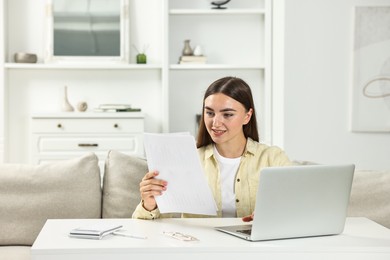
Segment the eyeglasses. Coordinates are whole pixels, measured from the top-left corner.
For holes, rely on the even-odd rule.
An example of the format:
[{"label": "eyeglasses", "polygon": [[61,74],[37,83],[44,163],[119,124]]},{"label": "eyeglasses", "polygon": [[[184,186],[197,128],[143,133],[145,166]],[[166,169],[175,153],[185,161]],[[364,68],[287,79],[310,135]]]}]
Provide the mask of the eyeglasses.
[{"label": "eyeglasses", "polygon": [[164,230],[163,234],[170,237],[183,241],[199,241],[198,239],[190,235],[185,234],[178,232],[165,232]]}]

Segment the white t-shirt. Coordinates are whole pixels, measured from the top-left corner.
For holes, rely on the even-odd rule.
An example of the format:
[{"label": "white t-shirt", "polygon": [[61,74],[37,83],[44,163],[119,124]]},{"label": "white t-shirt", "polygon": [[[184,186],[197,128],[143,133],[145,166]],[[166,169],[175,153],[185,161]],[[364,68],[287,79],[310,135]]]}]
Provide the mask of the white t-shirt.
[{"label": "white t-shirt", "polygon": [[214,145],[214,153],[219,165],[220,173],[221,196],[222,198],[222,217],[236,217],[236,200],[234,190],[235,177],[239,167],[241,159],[241,157],[235,158],[226,158],[220,155]]}]

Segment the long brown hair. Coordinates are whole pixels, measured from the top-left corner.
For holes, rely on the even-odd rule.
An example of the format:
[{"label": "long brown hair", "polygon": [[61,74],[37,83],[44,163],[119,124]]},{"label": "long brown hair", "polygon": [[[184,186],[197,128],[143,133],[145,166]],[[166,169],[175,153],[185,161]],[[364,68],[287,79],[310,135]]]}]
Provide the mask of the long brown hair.
[{"label": "long brown hair", "polygon": [[251,90],[248,84],[243,80],[239,78],[233,77],[225,77],[219,79],[215,81],[209,86],[204,95],[203,102],[201,117],[200,119],[197,140],[197,148],[213,143],[213,141],[206,128],[204,121],[204,103],[206,98],[212,94],[221,93],[230,97],[241,103],[245,108],[247,112],[252,108],[253,112],[250,121],[245,125],[243,125],[243,131],[246,138],[250,137],[252,139],[259,142],[259,137],[255,110],[253,98]]}]

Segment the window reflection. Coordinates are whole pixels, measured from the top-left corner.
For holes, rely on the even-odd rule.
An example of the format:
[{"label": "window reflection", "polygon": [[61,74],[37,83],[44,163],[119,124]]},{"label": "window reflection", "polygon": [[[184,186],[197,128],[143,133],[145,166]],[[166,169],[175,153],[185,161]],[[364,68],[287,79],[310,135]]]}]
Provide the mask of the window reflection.
[{"label": "window reflection", "polygon": [[121,43],[120,39],[121,35],[120,16],[120,0],[53,0],[53,27],[54,31],[53,38],[53,52],[54,56],[120,56]]}]

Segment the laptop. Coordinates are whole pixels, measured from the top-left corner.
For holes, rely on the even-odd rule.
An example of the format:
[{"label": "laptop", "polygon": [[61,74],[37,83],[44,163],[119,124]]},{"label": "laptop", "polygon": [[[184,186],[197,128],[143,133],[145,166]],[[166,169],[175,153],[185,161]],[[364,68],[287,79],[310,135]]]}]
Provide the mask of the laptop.
[{"label": "laptop", "polygon": [[253,223],[248,225],[215,227],[216,230],[224,232],[250,241],[255,241],[281,239],[316,236],[335,235],[343,232],[345,223],[355,166],[351,164],[343,165],[318,165],[271,167],[262,169],[257,193],[254,217]]}]

